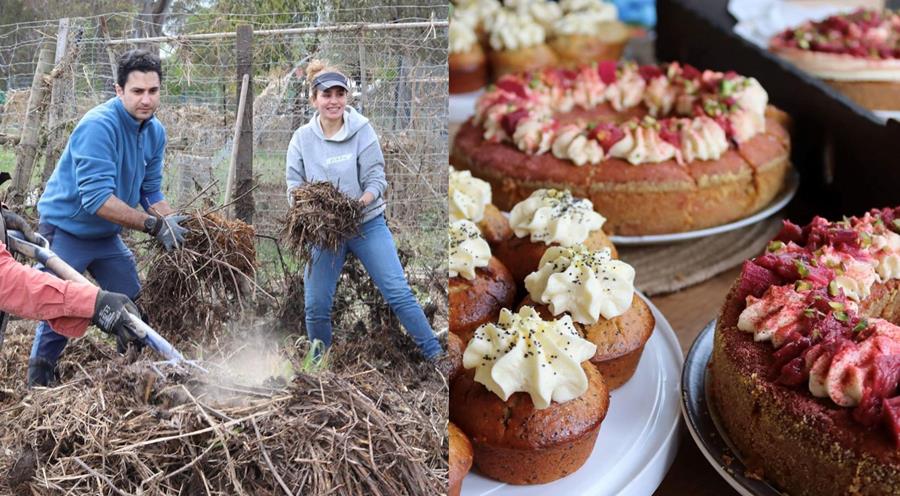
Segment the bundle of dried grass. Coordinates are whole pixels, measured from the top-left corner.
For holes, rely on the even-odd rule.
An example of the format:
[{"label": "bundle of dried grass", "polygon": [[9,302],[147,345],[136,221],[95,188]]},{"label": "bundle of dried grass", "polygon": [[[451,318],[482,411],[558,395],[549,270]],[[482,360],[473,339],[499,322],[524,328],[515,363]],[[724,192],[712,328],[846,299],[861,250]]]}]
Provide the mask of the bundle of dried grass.
[{"label": "bundle of dried grass", "polygon": [[443,493],[447,482],[444,419],[436,423],[421,413],[400,392],[394,381],[374,369],[359,368],[313,375],[300,373],[287,388],[276,390],[234,388],[205,383],[202,378],[169,373],[162,379],[149,369],[146,361],[131,365],[107,362],[81,374],[63,387],[34,391],[30,396],[0,410],[0,473],[0,488],[22,494],[215,494],[336,494],[411,495]]},{"label": "bundle of dried grass", "polygon": [[363,213],[362,206],[358,200],[351,198],[340,191],[331,183],[322,181],[307,183],[293,190],[293,205],[290,210],[281,237],[295,252],[302,264],[309,260],[311,249],[316,248],[335,251],[344,242],[358,235]]},{"label": "bundle of dried grass", "polygon": [[220,329],[223,323],[231,318],[235,310],[244,306],[244,298],[255,285],[256,250],[253,227],[239,220],[229,220],[215,213],[197,213],[181,224],[189,230],[182,248],[167,252],[159,248],[147,263],[146,278],[140,303],[148,312],[152,325],[176,342],[189,338],[201,339]]}]

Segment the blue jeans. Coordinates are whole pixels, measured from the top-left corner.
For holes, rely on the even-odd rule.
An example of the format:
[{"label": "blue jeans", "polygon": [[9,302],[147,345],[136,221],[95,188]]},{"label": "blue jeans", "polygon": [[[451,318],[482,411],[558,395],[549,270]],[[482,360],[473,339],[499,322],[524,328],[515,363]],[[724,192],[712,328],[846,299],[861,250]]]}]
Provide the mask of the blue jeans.
[{"label": "blue jeans", "polygon": [[312,250],[311,261],[307,266],[304,274],[305,307],[307,332],[310,340],[318,339],[327,347],[331,346],[332,338],[331,314],[335,290],[348,250],[358,257],[378,288],[416,344],[427,358],[432,358],[440,354],[442,350],[421,308],[410,289],[399,260],[392,235],[387,226],[383,214],[362,224],[360,235],[344,243],[336,252],[316,249]]},{"label": "blue jeans", "polygon": [[[50,249],[63,260],[82,274],[86,269],[103,289],[124,294],[132,299],[136,298],[141,288],[133,254],[118,235],[99,239],[80,239],[71,234],[44,223],[39,225],[39,232],[50,241]],[[38,324],[31,352],[31,359],[42,358],[55,365],[67,344],[67,338],[54,332],[45,320]],[[47,268],[42,268],[45,272],[49,272]]]}]

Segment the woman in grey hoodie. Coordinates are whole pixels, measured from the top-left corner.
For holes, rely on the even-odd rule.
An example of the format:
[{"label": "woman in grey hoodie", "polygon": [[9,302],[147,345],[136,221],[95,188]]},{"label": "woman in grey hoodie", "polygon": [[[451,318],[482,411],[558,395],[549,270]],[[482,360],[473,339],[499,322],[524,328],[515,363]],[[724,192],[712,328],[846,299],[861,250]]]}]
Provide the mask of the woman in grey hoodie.
[{"label": "woman in grey hoodie", "polygon": [[414,296],[405,277],[392,236],[385,222],[383,196],[386,185],[383,154],[377,136],[368,119],[347,104],[348,80],[342,72],[315,59],[306,69],[311,91],[310,101],[317,110],[311,120],[294,132],[287,153],[286,175],[289,201],[293,189],[309,181],[329,181],[351,198],[358,198],[365,211],[359,235],[348,241],[336,251],[314,249],[304,274],[306,327],[310,340],[320,340],[327,348],[332,344],[331,312],[336,285],[349,250],[357,256],[403,325],[426,357],[433,360],[442,354],[442,349],[421,308]]}]

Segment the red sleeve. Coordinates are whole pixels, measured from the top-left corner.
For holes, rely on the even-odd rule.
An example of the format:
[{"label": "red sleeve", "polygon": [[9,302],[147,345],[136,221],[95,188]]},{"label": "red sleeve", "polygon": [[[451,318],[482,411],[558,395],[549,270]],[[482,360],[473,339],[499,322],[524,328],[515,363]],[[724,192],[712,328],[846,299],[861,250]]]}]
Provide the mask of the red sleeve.
[{"label": "red sleeve", "polygon": [[72,338],[82,336],[89,325],[94,312],[98,288],[88,284],[80,284],[62,280],[54,276],[18,263],[7,250],[5,245],[0,241],[0,310],[22,317],[37,320],[47,320],[54,331],[64,336]]}]

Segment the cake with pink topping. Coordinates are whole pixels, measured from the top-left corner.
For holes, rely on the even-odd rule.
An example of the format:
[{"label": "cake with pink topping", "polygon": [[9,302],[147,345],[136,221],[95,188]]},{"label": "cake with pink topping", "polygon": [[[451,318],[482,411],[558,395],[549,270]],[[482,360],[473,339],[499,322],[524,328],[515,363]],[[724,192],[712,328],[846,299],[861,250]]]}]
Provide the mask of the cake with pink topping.
[{"label": "cake with pink topping", "polygon": [[629,63],[601,62],[573,70],[553,69],[503,76],[479,100],[475,115],[457,132],[451,154],[453,165],[491,183],[494,204],[506,211],[540,188],[569,189],[574,196],[591,199],[596,210],[607,219],[605,228],[613,234],[634,235],[679,232],[727,223],[760,210],[776,195],[789,169],[790,140],[784,125],[785,115],[768,104],[768,95],[756,80],[728,72],[700,71],[688,65],[637,66]]},{"label": "cake with pink topping", "polygon": [[710,372],[713,404],[723,425],[747,466],[762,469],[764,477],[791,495],[879,495],[900,493],[900,317],[900,208],[871,211],[865,215],[831,223],[818,217],[803,229],[788,222],[763,255],[745,262],[741,275],[730,292],[718,320]]},{"label": "cake with pink topping", "polygon": [[770,49],[809,73],[821,78],[863,106],[871,109],[900,110],[900,16],[893,11],[860,10],[847,14],[836,15],[817,22],[807,22],[795,28],[786,30],[773,38],[770,43]]}]

